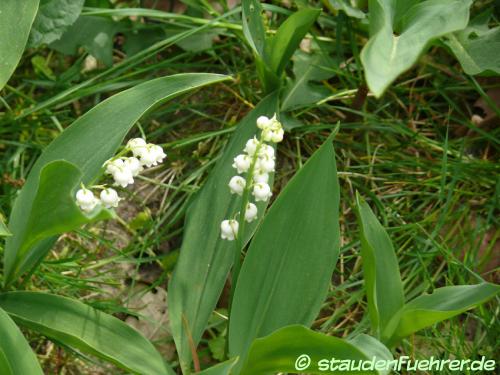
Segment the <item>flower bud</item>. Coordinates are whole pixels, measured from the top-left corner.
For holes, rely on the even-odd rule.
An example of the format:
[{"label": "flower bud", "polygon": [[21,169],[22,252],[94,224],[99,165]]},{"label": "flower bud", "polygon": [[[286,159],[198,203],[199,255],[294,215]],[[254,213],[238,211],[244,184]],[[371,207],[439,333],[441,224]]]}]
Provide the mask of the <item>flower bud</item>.
[{"label": "flower bud", "polygon": [[226,220],[222,221],[220,226],[221,230],[221,238],[224,239],[231,241],[235,239],[237,236],[239,227],[239,223],[235,220]]},{"label": "flower bud", "polygon": [[231,193],[236,193],[234,194],[242,195],[246,185],[246,181],[243,177],[239,176],[233,176],[230,181],[228,185],[231,191]]},{"label": "flower bud", "polygon": [[244,152],[246,152],[249,156],[253,156],[255,153],[259,143],[259,141],[254,137],[246,142],[246,147],[245,145]]},{"label": "flower bud", "polygon": [[101,191],[100,196],[101,201],[106,208],[108,208],[117,207],[119,202],[121,199],[118,195],[118,194],[115,189],[110,188],[108,188]]},{"label": "flower bud", "polygon": [[272,122],[268,117],[264,116],[260,116],[259,118],[258,116],[256,123],[258,128],[263,130],[271,126]]},{"label": "flower bud", "polygon": [[252,194],[254,195],[256,201],[267,201],[272,195],[272,193],[270,187],[267,183],[256,183],[254,186]]}]

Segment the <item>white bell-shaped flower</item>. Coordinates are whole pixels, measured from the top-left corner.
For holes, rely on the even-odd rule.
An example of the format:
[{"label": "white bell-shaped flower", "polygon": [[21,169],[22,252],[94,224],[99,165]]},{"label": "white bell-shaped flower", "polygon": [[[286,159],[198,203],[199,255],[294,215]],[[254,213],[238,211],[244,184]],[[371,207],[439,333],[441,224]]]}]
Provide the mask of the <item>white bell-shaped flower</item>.
[{"label": "white bell-shaped flower", "polygon": [[275,152],[274,147],[267,144],[262,144],[259,150],[259,156],[260,158],[267,157],[265,158],[275,159]]},{"label": "white bell-shaped flower", "polygon": [[139,175],[139,174],[143,169],[143,167],[140,162],[138,158],[134,157],[128,157],[130,158],[126,158],[123,162],[123,166],[131,171],[134,177]]},{"label": "white bell-shaped flower", "polygon": [[253,156],[255,153],[259,144],[259,141],[254,137],[246,142],[246,147],[245,145],[244,152],[246,152],[249,156]]},{"label": "white bell-shaped flower", "polygon": [[281,128],[272,132],[271,137],[271,142],[276,143],[278,143],[282,141],[284,136],[284,130]]},{"label": "white bell-shaped flower", "polygon": [[255,171],[254,169],[253,180],[256,183],[268,183],[269,179],[269,174],[259,169],[256,169]]},{"label": "white bell-shaped flower", "polygon": [[158,154],[157,156],[158,150],[153,147],[155,145],[147,144],[145,148],[140,155],[140,161],[143,166],[147,166],[148,168],[152,166],[156,166],[158,162],[157,163]]},{"label": "white bell-shaped flower", "polygon": [[133,175],[132,171],[128,168],[124,167],[118,169],[113,173],[113,177],[115,181],[115,185],[119,185],[120,186],[125,187],[130,184],[134,183]]},{"label": "white bell-shaped flower", "polygon": [[233,194],[237,194],[241,196],[246,186],[246,181],[243,177],[239,176],[233,176],[229,182],[228,186]]},{"label": "white bell-shaped flower", "polygon": [[156,160],[155,158],[156,163],[162,163],[165,158],[167,155],[164,151],[162,147],[158,145],[152,145],[152,152],[154,153]]},{"label": "white bell-shaped flower", "polygon": [[258,209],[256,205],[252,203],[248,203],[246,207],[245,213],[244,215],[245,219],[247,222],[251,222],[257,218],[258,213]]},{"label": "white bell-shaped flower", "polygon": [[113,160],[109,160],[104,163],[105,171],[105,173],[113,175],[112,174],[124,166],[124,161],[121,159],[120,158]]},{"label": "white bell-shaped flower", "polygon": [[248,171],[251,165],[252,160],[248,155],[240,154],[233,159],[234,163],[232,164],[233,168],[237,169],[238,174],[239,173],[243,173]]},{"label": "white bell-shaped flower", "polygon": [[275,168],[275,160],[271,158],[263,157],[264,158],[259,158],[256,163],[256,169],[265,173],[274,172]]},{"label": "white bell-shaped flower", "polygon": [[270,187],[267,183],[256,183],[254,186],[252,194],[254,195],[256,201],[267,201],[272,195],[272,193]]},{"label": "white bell-shaped flower", "polygon": [[224,239],[231,241],[235,239],[236,238],[238,233],[239,225],[238,221],[234,220],[225,220],[223,221],[222,221],[220,226],[221,230],[221,238]]},{"label": "white bell-shaped flower", "polygon": [[146,145],[147,145],[146,141],[142,138],[133,138],[135,139],[131,139],[127,142],[127,146],[132,152],[135,157],[140,157],[142,154],[146,149]]},{"label": "white bell-shaped flower", "polygon": [[273,121],[266,116],[261,116],[257,118],[256,124],[258,128],[263,130],[271,126]]},{"label": "white bell-shaped flower", "polygon": [[117,207],[121,199],[118,195],[118,194],[115,190],[111,188],[107,188],[107,189],[102,190],[100,194],[100,199],[103,205],[107,208]]},{"label": "white bell-shaped flower", "polygon": [[80,208],[81,209],[86,212],[90,212],[98,205],[99,201],[90,190],[84,188],[77,190],[76,197],[76,202],[77,204]]}]

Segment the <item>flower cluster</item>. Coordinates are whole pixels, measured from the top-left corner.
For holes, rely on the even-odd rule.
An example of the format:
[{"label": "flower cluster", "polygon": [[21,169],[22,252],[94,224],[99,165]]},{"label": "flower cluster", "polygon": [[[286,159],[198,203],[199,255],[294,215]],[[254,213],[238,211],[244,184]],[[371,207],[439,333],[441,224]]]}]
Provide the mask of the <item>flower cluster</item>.
[{"label": "flower cluster", "polygon": [[[129,185],[134,183],[134,178],[147,167],[155,166],[162,162],[166,156],[161,146],[153,144],[148,144],[143,138],[135,138],[128,141],[127,145],[123,153],[106,161],[103,166],[106,174],[111,175],[114,181],[114,186],[120,186],[124,188]],[[91,212],[94,208],[100,204],[107,208],[117,207],[121,199],[115,189],[111,188],[104,188],[100,193],[99,198],[96,197],[93,192],[82,185],[81,189],[76,192],[76,203],[84,212]],[[122,156],[130,151],[133,156],[128,157]]]},{"label": "flower cluster", "polygon": [[[268,183],[269,179],[269,174],[275,171],[275,147],[265,142],[274,143],[282,142],[284,131],[275,114],[272,118],[261,116],[257,119],[257,126],[261,131],[259,140],[255,137],[247,141],[244,149],[244,153],[236,156],[232,165],[236,170],[238,174],[246,173],[246,177],[236,175],[231,178],[228,185],[232,194],[243,196],[245,192],[252,192],[255,202],[262,201],[267,201],[272,195],[271,188]],[[221,221],[221,238],[231,241],[237,237],[239,226],[239,222],[234,219]],[[255,204],[247,201],[243,217],[245,221],[250,222],[257,219],[258,209]],[[248,195],[244,197],[248,200]]]}]

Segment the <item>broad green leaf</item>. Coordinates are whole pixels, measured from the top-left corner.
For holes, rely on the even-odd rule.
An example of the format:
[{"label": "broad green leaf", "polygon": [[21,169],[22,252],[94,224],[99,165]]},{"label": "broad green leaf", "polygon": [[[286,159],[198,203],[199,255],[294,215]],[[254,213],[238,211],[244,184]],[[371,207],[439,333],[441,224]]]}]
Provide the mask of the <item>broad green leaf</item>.
[{"label": "broad green leaf", "polygon": [[0,293],[0,307],[6,311],[18,324],[35,331],[72,348],[94,355],[133,373],[157,375],[166,374],[174,374],[173,370],[167,365],[151,343],[137,331],[122,321],[110,315],[97,310],[76,300],[55,295],[37,292],[23,292]]},{"label": "broad green leaf", "polygon": [[20,330],[7,314],[0,307],[0,374],[5,375],[22,375],[26,374],[33,375],[44,375],[35,355]]},{"label": "broad green leaf", "polygon": [[229,325],[229,348],[230,356],[245,357],[253,340],[265,336],[278,329],[291,324],[310,325],[319,312],[324,301],[339,252],[339,190],[334,151],[330,137],[310,158],[306,163],[289,182],[273,204],[253,238],[239,276],[235,292]]},{"label": "broad green leaf", "polygon": [[356,1],[348,0],[328,0],[330,4],[334,9],[343,11],[349,16],[355,18],[362,19],[366,17],[365,13],[356,6]]},{"label": "broad green leaf", "polygon": [[470,75],[474,75],[486,72],[494,72],[500,75],[500,55],[498,52],[500,49],[500,25],[490,29],[488,26],[490,14],[485,14],[479,16],[472,20],[466,29],[450,34],[446,35],[444,42],[456,56],[465,72]]},{"label": "broad green leaf", "polygon": [[106,17],[80,16],[67,30],[60,39],[50,44],[50,47],[62,53],[70,55],[75,55],[81,46],[90,54],[107,66],[111,66],[113,62],[112,55],[113,43],[113,39],[116,33],[126,30],[121,22],[117,22],[110,18]]},{"label": "broad green leaf", "polygon": [[39,0],[0,0],[0,90],[4,87],[20,60],[26,45],[32,24],[38,8]]},{"label": "broad green leaf", "polygon": [[43,44],[48,44],[59,39],[64,32],[75,22],[79,15],[84,4],[84,0],[41,0],[39,8],[30,33],[29,42],[29,47],[37,47]]},{"label": "broad green leaf", "polygon": [[3,216],[0,214],[0,237],[12,236],[10,235],[12,235],[5,224],[3,220]]},{"label": "broad green leaf", "polygon": [[301,9],[292,15],[280,26],[275,35],[268,39],[266,46],[266,56],[264,60],[267,64],[270,70],[278,76],[282,74],[286,65],[289,61],[302,40],[316,20],[321,12],[319,9]]},{"label": "broad green leaf", "polygon": [[361,252],[363,263],[364,280],[368,303],[368,307],[373,333],[384,342],[392,335],[393,326],[389,324],[391,320],[404,305],[404,294],[399,269],[398,261],[391,241],[387,233],[374,214],[367,203],[357,194],[357,216],[361,239]]},{"label": "broad green leaf", "polygon": [[[235,243],[220,239],[220,221],[234,216],[239,209],[240,199],[230,194],[227,184],[236,171],[232,167],[234,157],[242,152],[247,140],[257,134],[256,119],[262,115],[272,116],[277,110],[277,94],[272,94],[266,98],[238,124],[235,132],[216,166],[188,209],[184,229],[184,235],[179,258],[169,288],[168,298],[171,328],[183,370],[188,372],[191,361],[191,352],[190,339],[196,347],[204,331],[221,293],[234,259]],[[249,240],[260,220],[246,226],[245,241]],[[258,206],[260,213],[265,210],[266,204],[261,202]]]},{"label": "broad green leaf", "polygon": [[262,17],[263,15],[263,9],[259,0],[242,0],[242,23],[244,36],[256,55],[262,57],[264,53],[265,39],[265,29]]},{"label": "broad green leaf", "polygon": [[[41,171],[50,162],[61,159],[73,164],[82,171],[82,183],[89,184],[98,175],[103,163],[113,155],[132,126],[148,111],[156,106],[193,89],[228,79],[228,77],[222,75],[189,73],[154,79],[114,95],[96,106],[78,119],[47,147],[32,168],[25,184],[15,202],[9,222],[9,228],[13,235],[7,238],[4,256],[4,265],[6,284],[12,282],[15,277],[28,270],[28,267],[19,267],[25,257],[36,257],[36,254],[45,254],[54,242],[54,238],[47,238],[36,244],[30,242],[31,248],[26,247],[31,235],[29,231],[31,213],[39,186]],[[57,205],[54,210],[59,209]]]},{"label": "broad green leaf", "polygon": [[468,22],[469,10],[472,0],[429,0],[421,2],[385,0],[371,0],[369,4],[370,16],[370,39],[363,49],[361,55],[361,60],[364,67],[367,84],[376,97],[380,97],[388,86],[401,74],[410,68],[415,63],[430,41],[449,33],[465,28]]},{"label": "broad green leaf", "polygon": [[[393,358],[385,346],[373,338],[364,338],[365,343],[359,348],[359,342],[352,342],[313,331],[303,326],[297,325],[291,325],[278,330],[268,336],[257,339],[253,342],[247,359],[239,375],[266,375],[281,372],[317,374],[377,374],[377,371],[350,371],[339,362],[344,360],[361,361],[372,360],[373,356],[379,359],[389,360]],[[370,345],[369,351],[365,352],[366,342]],[[331,358],[337,360],[331,368]]]},{"label": "broad green leaf", "polygon": [[[348,341],[364,354],[369,359],[375,358],[389,361],[393,359],[391,351],[382,343],[373,337],[365,334],[361,334]],[[380,370],[378,374],[382,375],[390,374],[390,370]]]},{"label": "broad green leaf", "polygon": [[479,305],[492,298],[500,292],[500,286],[488,283],[482,283],[475,285],[469,285],[453,286],[438,288],[431,294],[424,294],[414,299],[405,305],[402,310],[398,319],[398,325],[390,341],[393,345],[401,339],[421,329],[431,326],[436,323],[450,318]]},{"label": "broad green leaf", "polygon": [[233,358],[231,359],[226,361],[197,373],[197,375],[231,375],[231,371],[238,360],[238,358]]},{"label": "broad green leaf", "polygon": [[285,111],[317,102],[329,95],[330,91],[325,87],[313,82],[329,79],[334,75],[332,68],[334,61],[325,53],[318,51],[313,54],[306,53],[302,51],[297,51],[294,56],[294,63],[293,70],[295,79],[289,82],[284,92],[281,104],[281,110]]},{"label": "broad green leaf", "polygon": [[41,171],[37,190],[31,210],[26,218],[26,233],[23,244],[18,250],[17,259],[13,272],[16,273],[23,269],[29,269],[47,254],[43,252],[29,252],[30,247],[43,240],[77,228],[84,224],[99,220],[109,219],[113,217],[112,213],[105,209],[97,209],[90,215],[84,214],[75,203],[75,194],[82,181],[82,172],[74,165],[62,160],[58,160],[46,164]]}]

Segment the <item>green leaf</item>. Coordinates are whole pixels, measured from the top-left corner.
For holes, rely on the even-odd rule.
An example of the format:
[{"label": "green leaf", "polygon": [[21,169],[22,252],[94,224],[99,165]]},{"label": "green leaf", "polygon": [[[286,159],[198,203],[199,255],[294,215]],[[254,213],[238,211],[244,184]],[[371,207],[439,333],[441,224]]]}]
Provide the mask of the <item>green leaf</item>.
[{"label": "green leaf", "polygon": [[322,11],[318,9],[301,9],[289,17],[279,28],[274,36],[268,39],[266,46],[266,56],[264,60],[268,66],[270,70],[278,76],[282,74],[286,65],[289,61],[302,40],[316,20]]},{"label": "green leaf", "polygon": [[157,375],[164,374],[174,374],[173,370],[167,365],[151,343],[137,331],[122,321],[108,314],[104,313],[73,299],[45,293],[24,291],[0,294],[0,306],[19,324],[75,349],[94,355],[133,373]]},{"label": "green leaf", "polygon": [[238,358],[236,357],[209,368],[197,373],[197,375],[231,375],[232,373],[231,371],[238,360]]},{"label": "green leaf", "polygon": [[77,228],[84,224],[113,217],[110,211],[97,209],[90,215],[85,215],[75,203],[75,194],[82,181],[82,172],[74,165],[62,160],[58,160],[46,164],[40,172],[40,179],[38,183],[38,189],[33,202],[32,209],[26,219],[25,235],[23,244],[18,250],[16,263],[12,272],[16,273],[24,269],[29,269],[47,254],[44,252],[30,252],[29,249],[42,240]]},{"label": "green leaf", "polygon": [[286,325],[297,324],[310,325],[319,312],[324,301],[339,252],[339,188],[333,147],[330,137],[309,159],[306,163],[289,182],[272,206],[255,235],[246,256],[237,282],[229,324],[229,348],[230,356],[239,356],[244,359],[253,340],[266,335]]},{"label": "green leaf", "polygon": [[[247,140],[257,134],[256,119],[262,115],[272,116],[277,109],[278,94],[272,94],[266,98],[238,124],[236,130],[219,161],[202,188],[197,194],[187,211],[182,245],[178,262],[169,286],[168,301],[171,327],[183,371],[188,371],[191,361],[191,339],[194,346],[197,345],[205,329],[210,316],[216,305],[225,283],[234,259],[234,243],[220,239],[220,222],[232,216],[238,211],[241,204],[240,199],[231,194],[226,184],[234,174],[233,161],[234,157],[242,152]],[[245,243],[250,238],[258,224],[259,219],[246,226]],[[265,210],[266,203],[261,203],[257,205],[260,213]]]},{"label": "green leaf", "polygon": [[446,35],[444,42],[456,56],[465,72],[470,75],[474,75],[486,72],[494,72],[500,75],[500,54],[496,51],[500,51],[500,26],[495,27],[490,29],[488,26],[490,15],[486,13],[486,17],[481,15],[472,20],[466,29],[450,34]]},{"label": "green leaf", "polygon": [[453,286],[438,288],[431,294],[424,294],[414,299],[405,305],[398,317],[398,325],[390,341],[392,345],[401,339],[421,329],[431,326],[436,323],[450,318],[475,307],[489,300],[500,292],[500,286],[488,283],[483,283],[475,285],[469,285]]},{"label": "green leaf", "polygon": [[313,54],[306,53],[302,51],[297,51],[294,56],[294,65],[293,70],[295,79],[288,84],[285,91],[282,99],[281,110],[286,111],[295,108],[315,103],[329,95],[330,91],[322,85],[315,84],[314,81],[319,81],[328,79],[332,77],[334,73],[331,67],[334,65],[334,61],[327,54],[320,51]]},{"label": "green leaf", "polygon": [[365,13],[361,10],[355,5],[353,5],[353,1],[349,0],[328,0],[330,4],[334,9],[343,11],[349,16],[355,18],[362,19],[366,17]]},{"label": "green leaf", "polygon": [[21,375],[25,374],[34,375],[43,375],[43,372],[38,362],[36,357],[28,343],[19,329],[7,314],[0,307],[0,374],[5,375]]},{"label": "green leaf", "polygon": [[361,252],[363,263],[364,280],[368,303],[368,307],[373,333],[384,342],[392,335],[392,331],[395,327],[389,324],[391,320],[404,305],[404,295],[397,258],[390,238],[366,202],[357,194],[357,216],[361,239]]},{"label": "green leaf", "polygon": [[370,5],[370,39],[363,49],[361,55],[361,60],[364,67],[367,84],[376,97],[380,97],[388,86],[401,74],[410,68],[415,63],[430,41],[446,34],[465,28],[468,22],[471,0],[429,0],[422,2],[383,0],[371,0]]},{"label": "green leaf", "polygon": [[265,29],[262,17],[263,9],[259,0],[242,0],[242,23],[244,36],[256,55],[262,57],[264,53],[265,41]]},{"label": "green leaf", "polygon": [[[88,185],[99,173],[104,162],[114,155],[130,128],[147,112],[159,104],[196,88],[229,79],[223,75],[188,73],[154,79],[114,95],[96,106],[78,119],[47,147],[33,166],[26,182],[14,204],[9,223],[9,228],[13,235],[7,239],[4,257],[4,265],[6,284],[12,282],[15,277],[28,270],[28,268],[18,266],[23,262],[24,255],[45,254],[54,242],[54,238],[47,238],[37,243],[30,240],[33,236],[29,232],[30,228],[30,219],[37,193],[42,169],[50,162],[61,159],[73,164],[82,171],[82,182]],[[60,209],[59,204],[54,210]]]},{"label": "green leaf", "polygon": [[84,4],[84,0],[41,0],[39,8],[30,33],[29,42],[29,47],[37,47],[43,44],[48,44],[59,39],[64,32],[75,22],[79,15]]},{"label": "green leaf", "polygon": [[21,58],[27,42],[30,30],[38,8],[39,0],[24,0],[20,2],[19,0],[0,0],[0,34],[1,38],[0,45],[0,90],[3,88],[14,71]]},{"label": "green leaf", "polygon": [[5,224],[3,218],[3,217],[0,213],[0,237],[12,236],[10,235],[12,235]]},{"label": "green leaf", "polygon": [[75,55],[81,46],[90,54],[107,66],[111,66],[113,62],[112,56],[113,40],[115,34],[126,29],[122,23],[113,21],[112,19],[105,17],[80,16],[68,30],[64,33],[60,39],[50,44],[50,47],[62,53],[69,55]]},{"label": "green leaf", "polygon": [[[343,360],[362,361],[372,360],[374,354],[377,359],[392,360],[392,356],[385,346],[373,338],[362,338],[366,341],[361,350],[358,346],[362,340],[352,342],[318,333],[299,325],[292,325],[278,330],[266,337],[257,339],[253,342],[247,359],[239,375],[265,375],[280,372],[300,373],[305,372],[313,374],[377,374],[377,371],[349,371],[338,362]],[[330,362],[333,357],[337,362],[333,366],[339,366],[337,370],[330,368]],[[370,346],[369,354],[364,352],[367,342]]]}]

